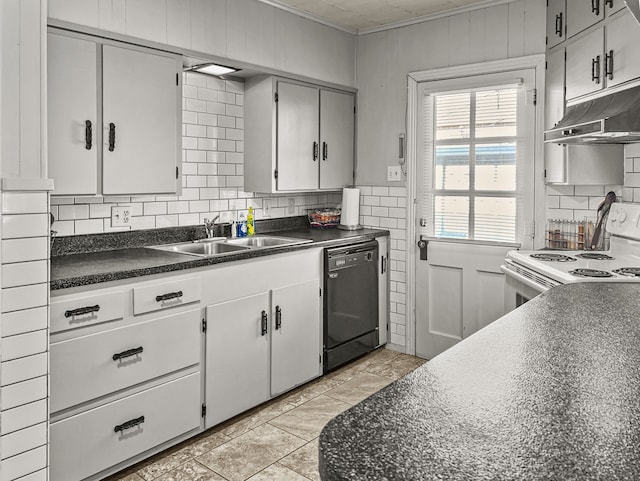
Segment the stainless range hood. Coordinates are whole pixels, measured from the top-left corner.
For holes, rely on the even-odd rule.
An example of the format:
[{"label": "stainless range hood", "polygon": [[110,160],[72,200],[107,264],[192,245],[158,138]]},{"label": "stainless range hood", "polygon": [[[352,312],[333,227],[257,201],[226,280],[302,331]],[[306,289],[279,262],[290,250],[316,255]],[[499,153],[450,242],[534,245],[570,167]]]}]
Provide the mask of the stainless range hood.
[{"label": "stainless range hood", "polygon": [[544,138],[546,142],[570,144],[613,143],[623,143],[640,142],[640,86],[619,91],[567,107],[565,115],[554,128],[545,132]]},{"label": "stainless range hood", "polygon": [[640,0],[625,0],[625,3],[628,9],[637,21],[640,23]]}]

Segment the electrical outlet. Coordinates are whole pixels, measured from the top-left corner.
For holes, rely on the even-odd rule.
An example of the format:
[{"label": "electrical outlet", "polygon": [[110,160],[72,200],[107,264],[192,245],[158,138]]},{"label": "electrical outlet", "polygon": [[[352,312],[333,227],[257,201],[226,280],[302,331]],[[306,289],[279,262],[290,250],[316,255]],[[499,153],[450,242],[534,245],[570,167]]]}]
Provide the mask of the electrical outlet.
[{"label": "electrical outlet", "polygon": [[388,166],[387,171],[387,181],[401,181],[401,167],[399,166]]},{"label": "electrical outlet", "polygon": [[295,214],[295,198],[288,198],[288,214]]},{"label": "electrical outlet", "polygon": [[263,217],[269,218],[270,216],[270,209],[271,205],[270,200],[265,198],[262,203],[262,213]]},{"label": "electrical outlet", "polygon": [[111,227],[125,227],[131,225],[131,206],[112,206],[111,211]]}]

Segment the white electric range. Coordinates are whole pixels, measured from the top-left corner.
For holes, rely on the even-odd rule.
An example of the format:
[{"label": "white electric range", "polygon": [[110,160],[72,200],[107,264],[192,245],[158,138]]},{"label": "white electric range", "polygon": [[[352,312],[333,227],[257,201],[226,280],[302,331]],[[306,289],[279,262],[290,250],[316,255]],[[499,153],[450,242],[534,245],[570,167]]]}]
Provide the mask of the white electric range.
[{"label": "white electric range", "polygon": [[556,251],[552,250],[536,251],[510,251],[501,269],[506,275],[506,288],[505,307],[507,312],[545,291],[557,285],[579,282],[640,282],[640,204],[622,203],[612,203],[605,228],[610,235],[610,248],[606,251]]}]

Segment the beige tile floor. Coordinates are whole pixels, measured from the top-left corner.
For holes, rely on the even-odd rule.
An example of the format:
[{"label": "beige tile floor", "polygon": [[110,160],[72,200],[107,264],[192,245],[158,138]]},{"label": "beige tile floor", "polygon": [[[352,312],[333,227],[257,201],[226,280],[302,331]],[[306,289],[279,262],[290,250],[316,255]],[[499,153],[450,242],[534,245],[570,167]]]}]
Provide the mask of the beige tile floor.
[{"label": "beige tile floor", "polygon": [[335,416],[423,364],[424,360],[385,349],[379,349],[331,373],[270,401],[109,478],[108,481],[313,481],[320,480],[317,468],[318,437],[323,426]]}]

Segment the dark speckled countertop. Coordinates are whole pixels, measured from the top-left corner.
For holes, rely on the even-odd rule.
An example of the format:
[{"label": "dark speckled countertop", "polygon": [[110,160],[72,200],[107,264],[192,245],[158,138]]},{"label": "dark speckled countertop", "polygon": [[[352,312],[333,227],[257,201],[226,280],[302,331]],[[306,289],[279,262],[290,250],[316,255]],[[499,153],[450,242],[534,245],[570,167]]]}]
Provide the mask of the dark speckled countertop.
[{"label": "dark speckled countertop", "polygon": [[[372,239],[376,237],[388,235],[389,231],[374,229],[363,229],[355,231],[345,231],[334,228],[320,229],[305,227],[297,227],[293,229],[272,231],[267,234],[305,239],[311,239],[313,243],[258,249],[250,249],[229,254],[204,258],[178,253],[146,248],[142,246],[170,243],[169,237],[163,237],[160,243],[158,233],[153,233],[151,242],[135,238],[135,247],[123,248],[114,248],[114,239],[108,238],[108,250],[100,250],[93,252],[83,252],[92,241],[82,240],[83,245],[76,249],[79,253],[51,256],[51,277],[50,290],[56,290],[136,277],[199,267],[316,247],[340,246]],[[179,235],[184,237],[184,232]],[[175,239],[175,234],[170,235]]]},{"label": "dark speckled countertop", "polygon": [[640,283],[588,283],[559,286],[535,298],[334,419],[323,430],[320,437],[320,473],[323,481],[359,480],[442,480],[453,481],[516,480],[608,481],[640,479]]}]

